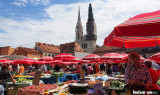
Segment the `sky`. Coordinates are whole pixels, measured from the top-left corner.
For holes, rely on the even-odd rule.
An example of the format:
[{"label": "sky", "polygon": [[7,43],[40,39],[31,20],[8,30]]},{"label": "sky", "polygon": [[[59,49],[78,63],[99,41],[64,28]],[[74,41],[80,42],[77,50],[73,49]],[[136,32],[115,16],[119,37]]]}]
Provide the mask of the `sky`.
[{"label": "sky", "polygon": [[82,24],[84,32],[85,35],[86,33],[86,24],[88,17],[88,11],[89,3],[93,4],[92,5],[93,12],[95,21],[97,28],[97,45],[102,46],[105,38],[106,37],[110,34],[115,26],[136,15],[143,13],[145,13],[159,10],[159,8],[160,0],[0,0],[0,47],[10,46],[14,48],[21,46],[26,47],[32,48],[35,46],[35,42],[40,42],[50,44],[58,45],[75,41],[75,29],[78,17],[78,9],[80,6],[80,11]]}]

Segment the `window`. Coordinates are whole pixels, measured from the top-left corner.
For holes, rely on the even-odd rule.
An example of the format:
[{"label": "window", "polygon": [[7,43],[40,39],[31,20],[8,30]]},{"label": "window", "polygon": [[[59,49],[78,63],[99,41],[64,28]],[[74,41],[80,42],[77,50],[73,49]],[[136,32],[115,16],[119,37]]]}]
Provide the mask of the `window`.
[{"label": "window", "polygon": [[33,54],[33,57],[35,57],[35,54]]},{"label": "window", "polygon": [[49,53],[48,56],[51,56]]},{"label": "window", "polygon": [[36,56],[39,57],[39,54]]},{"label": "window", "polygon": [[47,56],[47,54],[44,55]]}]

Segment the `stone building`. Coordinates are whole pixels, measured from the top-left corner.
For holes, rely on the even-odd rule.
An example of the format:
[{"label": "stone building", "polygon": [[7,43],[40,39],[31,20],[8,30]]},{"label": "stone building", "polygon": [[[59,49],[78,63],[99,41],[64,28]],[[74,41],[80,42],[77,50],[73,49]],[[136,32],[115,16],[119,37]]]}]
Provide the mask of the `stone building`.
[{"label": "stone building", "polygon": [[71,42],[69,43],[61,44],[60,47],[60,52],[62,53],[66,53],[74,55],[75,57],[80,59],[84,57],[90,53],[86,53],[84,49],[76,42]]},{"label": "stone building", "polygon": [[93,53],[93,51],[97,49],[96,48],[97,44],[96,46],[97,34],[96,23],[95,23],[93,15],[92,8],[91,4],[89,4],[88,17],[88,19],[86,25],[86,35],[83,34],[83,29],[81,21],[80,12],[80,8],[78,14],[78,19],[75,31],[76,33],[75,42],[77,42],[85,51],[89,53]]}]

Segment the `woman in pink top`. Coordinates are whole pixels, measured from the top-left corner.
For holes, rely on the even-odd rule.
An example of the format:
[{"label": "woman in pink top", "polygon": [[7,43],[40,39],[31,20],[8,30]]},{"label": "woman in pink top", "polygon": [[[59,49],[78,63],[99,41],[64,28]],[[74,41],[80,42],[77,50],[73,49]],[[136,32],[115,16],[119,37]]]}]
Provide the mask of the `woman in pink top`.
[{"label": "woman in pink top", "polygon": [[92,74],[93,70],[93,66],[92,68],[91,64],[89,64],[87,70],[87,74],[89,74],[87,75]]}]

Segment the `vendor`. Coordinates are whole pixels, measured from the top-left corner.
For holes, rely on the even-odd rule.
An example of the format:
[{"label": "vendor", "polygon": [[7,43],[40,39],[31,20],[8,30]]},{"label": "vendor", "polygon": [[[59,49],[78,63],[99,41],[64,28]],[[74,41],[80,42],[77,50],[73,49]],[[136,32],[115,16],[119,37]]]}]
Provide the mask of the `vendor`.
[{"label": "vendor", "polygon": [[147,90],[152,84],[152,79],[148,69],[147,66],[144,65],[140,63],[140,57],[138,53],[131,53],[128,55],[128,59],[131,64],[128,64],[125,71],[126,71],[125,74],[125,79],[126,83],[130,85],[130,84],[139,83],[144,83],[145,89]]},{"label": "vendor", "polygon": [[152,86],[147,90],[160,90],[160,88],[157,83],[157,82],[159,78],[159,73],[158,75],[157,71],[156,71],[150,67],[152,67],[152,62],[150,60],[146,60],[144,63],[148,68],[152,78]]},{"label": "vendor", "polygon": [[19,75],[23,75],[24,71],[24,66],[21,64],[19,72]]},{"label": "vendor", "polygon": [[0,70],[0,84],[1,86],[2,84],[5,89],[6,80],[10,78],[12,79],[13,83],[15,83],[15,82],[10,72],[9,71],[8,69],[7,71],[7,67],[5,65],[1,67],[3,68]]}]

